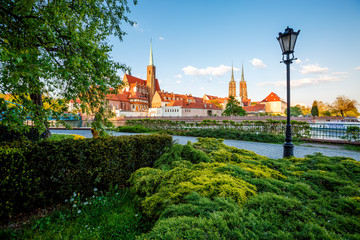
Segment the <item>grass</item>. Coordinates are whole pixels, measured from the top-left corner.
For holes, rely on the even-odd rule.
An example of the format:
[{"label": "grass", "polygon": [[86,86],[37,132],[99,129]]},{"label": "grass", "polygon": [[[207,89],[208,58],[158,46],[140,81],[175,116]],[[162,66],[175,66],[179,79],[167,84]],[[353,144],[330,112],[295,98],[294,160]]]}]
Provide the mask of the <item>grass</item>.
[{"label": "grass", "polygon": [[135,239],[136,236],[148,230],[152,225],[145,219],[140,211],[135,207],[134,200],[134,195],[127,189],[120,189],[104,194],[100,193],[87,199],[82,199],[77,193],[69,199],[66,207],[38,220],[33,221],[31,224],[20,230],[12,230],[10,229],[0,232],[0,239]]},{"label": "grass", "polygon": [[360,146],[349,145],[345,145],[344,147],[345,149],[355,151],[360,152]]},{"label": "grass", "polygon": [[83,136],[74,134],[52,134],[50,138],[48,139],[50,140],[57,141],[61,141],[65,139],[80,139],[84,138]]}]

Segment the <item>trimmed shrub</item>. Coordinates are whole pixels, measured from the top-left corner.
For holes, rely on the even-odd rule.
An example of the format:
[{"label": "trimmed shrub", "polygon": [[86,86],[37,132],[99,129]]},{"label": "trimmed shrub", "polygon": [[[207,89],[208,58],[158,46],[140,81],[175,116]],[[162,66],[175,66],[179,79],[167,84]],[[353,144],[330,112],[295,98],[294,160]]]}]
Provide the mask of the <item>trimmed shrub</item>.
[{"label": "trimmed shrub", "polygon": [[150,130],[144,126],[137,124],[138,125],[130,126],[119,126],[114,129],[114,131],[121,132],[139,133],[143,133],[150,132]]},{"label": "trimmed shrub", "polygon": [[[101,190],[107,190],[110,185],[127,185],[127,181],[133,171],[143,167],[151,167],[158,158],[163,154],[164,150],[172,145],[172,136],[161,134],[156,135],[143,135],[99,138],[74,140],[75,139],[66,139],[62,141],[51,141],[47,140],[38,142],[33,144],[17,142],[7,144],[6,149],[10,146],[16,146],[21,148],[14,150],[3,150],[0,160],[3,166],[1,169],[1,176],[6,176],[8,171],[16,171],[14,178],[13,183],[7,183],[6,188],[1,190],[7,193],[13,191],[18,184],[27,184],[27,179],[38,179],[37,183],[39,188],[39,196],[34,196],[36,198],[36,205],[57,203],[63,200],[75,192],[87,195],[92,194],[94,188]],[[14,198],[12,194],[1,199],[7,202],[11,199],[14,204],[24,204],[24,199],[20,198]],[[28,185],[24,185],[24,192],[31,191],[31,180]],[[27,147],[26,153],[21,150],[22,145]]]},{"label": "trimmed shrub", "polygon": [[11,216],[13,212],[17,212],[25,209],[31,206],[36,199],[40,198],[41,193],[38,192],[38,185],[39,179],[33,177],[32,171],[24,156],[24,150],[17,148],[0,148],[0,200],[1,198],[0,207],[0,217],[7,216]]}]

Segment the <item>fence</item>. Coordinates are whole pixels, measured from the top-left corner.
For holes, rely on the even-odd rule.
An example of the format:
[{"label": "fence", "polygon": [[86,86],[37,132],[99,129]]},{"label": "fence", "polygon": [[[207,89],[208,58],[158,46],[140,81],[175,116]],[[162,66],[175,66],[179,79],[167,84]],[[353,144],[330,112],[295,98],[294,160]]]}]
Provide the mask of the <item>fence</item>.
[{"label": "fence", "polygon": [[360,124],[356,124],[343,122],[344,123],[316,123],[310,124],[311,129],[311,133],[310,138],[312,139],[331,140],[342,141],[346,140],[351,141],[359,141],[360,139]]}]

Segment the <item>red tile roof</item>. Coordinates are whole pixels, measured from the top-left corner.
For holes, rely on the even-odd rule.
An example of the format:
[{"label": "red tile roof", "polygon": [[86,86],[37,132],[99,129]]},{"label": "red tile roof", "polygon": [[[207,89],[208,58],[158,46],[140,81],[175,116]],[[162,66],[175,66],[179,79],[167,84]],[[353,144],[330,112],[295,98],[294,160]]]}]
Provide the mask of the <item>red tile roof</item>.
[{"label": "red tile roof", "polygon": [[268,102],[277,101],[281,101],[280,97],[278,95],[273,92],[272,92],[263,100],[261,101],[264,102]]},{"label": "red tile roof", "polygon": [[129,84],[129,85],[138,83],[139,84],[147,85],[146,84],[146,80],[141,79],[127,74],[125,74],[127,80]]},{"label": "red tile roof", "polygon": [[205,95],[209,100],[218,99],[218,97],[217,96],[213,96],[205,94]]},{"label": "red tile roof", "polygon": [[190,102],[190,103],[184,100],[175,100],[177,101],[172,101],[166,106],[180,106],[183,108],[189,108],[206,109],[210,109],[219,110],[221,109],[214,104],[215,103],[207,102]]},{"label": "red tile roof", "polygon": [[[129,85],[134,84],[136,84],[147,85],[147,80],[145,80],[126,74],[125,73],[126,78],[129,84]],[[155,79],[155,90],[157,91],[161,91],[159,84],[158,79]]]},{"label": "red tile roof", "polygon": [[137,92],[133,93],[129,96],[129,99],[140,99],[147,100],[147,98],[146,97],[141,95]]},{"label": "red tile roof", "polygon": [[245,99],[242,101],[244,106],[250,106],[251,102],[251,99]]},{"label": "red tile roof", "polygon": [[249,112],[254,112],[265,111],[265,106],[264,104],[260,104],[258,105],[244,106],[243,108],[245,111],[251,113]]}]

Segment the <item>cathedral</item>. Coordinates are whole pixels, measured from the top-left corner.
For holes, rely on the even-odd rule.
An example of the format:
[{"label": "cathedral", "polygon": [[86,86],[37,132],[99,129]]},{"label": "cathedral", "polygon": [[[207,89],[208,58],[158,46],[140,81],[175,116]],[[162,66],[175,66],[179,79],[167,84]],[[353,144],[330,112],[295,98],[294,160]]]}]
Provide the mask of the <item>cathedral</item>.
[{"label": "cathedral", "polygon": [[239,84],[240,89],[239,96],[237,96],[236,91],[236,80],[235,82],[234,77],[233,66],[232,68],[232,72],[231,79],[229,83],[229,97],[232,96],[240,102],[242,106],[246,106],[250,105],[250,99],[248,99],[247,89],[247,85],[245,80],[244,77],[244,73],[243,64],[242,66],[242,71],[241,80]]}]

